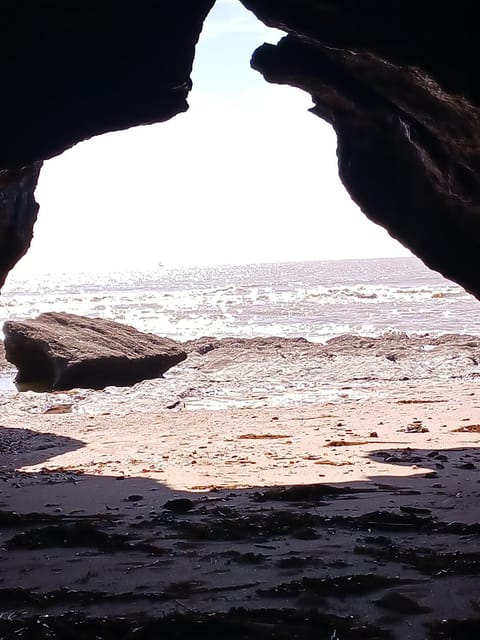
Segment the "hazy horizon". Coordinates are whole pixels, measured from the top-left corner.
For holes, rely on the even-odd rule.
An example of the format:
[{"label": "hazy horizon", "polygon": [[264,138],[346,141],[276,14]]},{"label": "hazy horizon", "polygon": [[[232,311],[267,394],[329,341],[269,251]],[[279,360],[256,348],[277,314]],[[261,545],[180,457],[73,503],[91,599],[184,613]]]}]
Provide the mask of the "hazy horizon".
[{"label": "hazy horizon", "polygon": [[73,279],[83,276],[91,277],[134,272],[143,273],[150,273],[157,272],[161,274],[166,271],[179,271],[215,269],[242,267],[257,267],[275,265],[287,265],[344,263],[349,262],[357,263],[366,262],[405,260],[418,262],[427,270],[443,278],[442,274],[426,266],[416,255],[406,255],[351,258],[302,259],[294,260],[266,260],[255,262],[210,263],[186,264],[171,264],[165,263],[146,266],[117,265],[117,268],[109,264],[95,265],[90,269],[80,265],[76,268],[65,269],[52,267],[48,270],[40,270],[33,272],[14,268],[8,276],[2,292],[9,292],[9,282],[31,280],[37,276],[41,278],[57,277],[64,274]]}]

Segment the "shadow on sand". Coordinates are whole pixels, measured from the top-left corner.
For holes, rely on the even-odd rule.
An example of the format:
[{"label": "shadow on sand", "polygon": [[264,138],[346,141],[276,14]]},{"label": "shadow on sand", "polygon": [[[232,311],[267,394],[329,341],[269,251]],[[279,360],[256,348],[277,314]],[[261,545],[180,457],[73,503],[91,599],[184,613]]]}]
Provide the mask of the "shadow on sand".
[{"label": "shadow on sand", "polygon": [[[393,465],[391,476],[344,484],[263,487],[193,493],[175,491],[151,479],[96,476],[60,470],[25,473],[18,468],[45,463],[58,455],[84,446],[81,440],[22,429],[0,428],[0,638],[204,638],[392,638],[478,638],[480,602],[479,448],[441,450],[408,449],[370,451],[370,457]],[[413,462],[423,469],[416,476],[395,475],[395,468]]]}]

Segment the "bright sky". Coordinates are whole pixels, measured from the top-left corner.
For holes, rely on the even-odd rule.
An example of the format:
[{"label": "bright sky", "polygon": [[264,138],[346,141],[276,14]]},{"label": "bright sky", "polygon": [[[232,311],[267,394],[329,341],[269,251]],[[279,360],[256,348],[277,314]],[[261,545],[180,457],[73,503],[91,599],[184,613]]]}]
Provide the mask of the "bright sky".
[{"label": "bright sky", "polygon": [[337,176],[335,135],[329,126],[306,110],[312,105],[309,96],[293,88],[270,85],[248,65],[252,52],[264,42],[276,42],[282,34],[263,26],[235,0],[219,0],[205,27],[196,54],[189,111],[166,123],[101,136],[81,144],[45,164],[36,194],[41,207],[31,250],[15,270],[19,275],[42,271],[112,270],[122,268],[155,268],[159,261],[168,266],[309,260],[410,255],[408,251],[363,216],[344,190]]}]

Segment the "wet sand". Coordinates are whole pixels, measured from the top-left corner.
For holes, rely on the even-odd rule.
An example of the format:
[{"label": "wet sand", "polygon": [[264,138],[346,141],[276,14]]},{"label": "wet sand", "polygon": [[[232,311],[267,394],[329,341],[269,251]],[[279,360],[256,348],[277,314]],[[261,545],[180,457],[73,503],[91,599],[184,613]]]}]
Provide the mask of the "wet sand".
[{"label": "wet sand", "polygon": [[[51,630],[66,624],[61,615],[68,615],[72,631],[79,617],[124,619],[131,627],[147,624],[147,617],[174,614],[188,626],[183,637],[197,637],[199,623],[211,639],[242,632],[244,637],[318,637],[320,627],[328,638],[459,638],[478,633],[480,602],[480,394],[472,371],[457,372],[478,347],[472,343],[456,359],[456,372],[446,380],[433,368],[429,380],[407,378],[399,368],[396,380],[352,380],[333,389],[325,400],[279,406],[274,393],[264,405],[212,410],[189,408],[188,397],[168,411],[161,396],[156,406],[151,384],[139,411],[132,402],[111,402],[122,393],[118,389],[103,403],[92,403],[88,393],[3,395],[0,436],[0,603],[0,637],[23,637],[38,616],[48,614]],[[214,375],[221,378],[232,364],[224,360]],[[102,637],[118,637],[118,630],[106,626]],[[305,369],[314,370],[315,360],[304,359]],[[263,364],[271,377],[273,358]],[[396,364],[386,358],[377,369]]]}]

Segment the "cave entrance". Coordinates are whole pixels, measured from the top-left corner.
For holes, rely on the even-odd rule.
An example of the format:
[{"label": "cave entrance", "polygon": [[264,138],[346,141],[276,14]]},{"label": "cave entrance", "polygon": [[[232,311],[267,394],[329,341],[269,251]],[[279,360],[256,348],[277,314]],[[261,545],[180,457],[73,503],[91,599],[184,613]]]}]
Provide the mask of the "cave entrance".
[{"label": "cave entrance", "polygon": [[[307,110],[312,105],[307,95],[290,87],[269,85],[247,65],[253,50],[264,41],[276,41],[282,34],[267,29],[238,3],[219,1],[208,19],[197,49],[189,111],[165,123],[96,137],[45,163],[36,194],[42,208],[31,250],[19,264],[3,292],[3,318],[32,316],[43,311],[62,311],[109,318],[182,341],[203,336],[252,338],[278,336],[322,342],[346,333],[379,335],[391,328],[406,332],[437,328],[453,332],[465,316],[477,317],[468,298],[408,257],[407,251],[362,215],[341,184],[337,174],[334,130]],[[381,260],[396,256],[407,262],[389,263]],[[450,295],[457,296],[455,310],[447,305]],[[389,363],[395,362],[396,353],[385,351]],[[290,371],[290,382],[298,374]]]},{"label": "cave entrance", "polygon": [[165,123],[99,136],[47,162],[42,172],[36,196],[42,206],[30,252],[16,269],[23,272],[30,264],[30,271],[99,271],[136,268],[214,264],[240,264],[410,255],[382,229],[365,219],[339,182],[336,159],[336,136],[329,125],[307,111],[312,105],[309,95],[293,88],[267,84],[248,64],[253,51],[265,41],[276,42],[284,33],[267,28],[238,2],[219,0],[208,18],[196,51],[189,111]]},{"label": "cave entrance", "polygon": [[[480,334],[476,302],[411,258],[395,257],[402,251],[355,209],[336,177],[334,136],[325,124],[306,112],[309,100],[292,89],[266,86],[245,64],[253,48],[270,36],[235,3],[219,0],[208,22],[197,56],[190,112],[165,124],[107,135],[84,144],[47,163],[37,192],[42,210],[32,250],[15,271],[2,294],[2,314],[23,317],[56,310],[110,318],[186,342],[188,358],[161,378],[126,387],[41,394],[0,393],[3,408],[0,448],[2,520],[2,593],[11,613],[1,616],[2,638],[43,626],[50,634],[91,630],[100,637],[107,630],[150,634],[153,627],[206,636],[290,636],[358,637],[444,637],[446,628],[458,637],[473,637],[479,621],[469,619],[480,606],[471,598],[478,584],[478,497],[480,409],[478,402],[479,338],[457,334],[468,318],[470,332]],[[27,356],[34,373],[43,372],[41,353]],[[147,608],[149,619],[128,614]],[[228,411],[190,411],[182,409],[232,409]],[[451,621],[445,621],[446,593]]]}]

